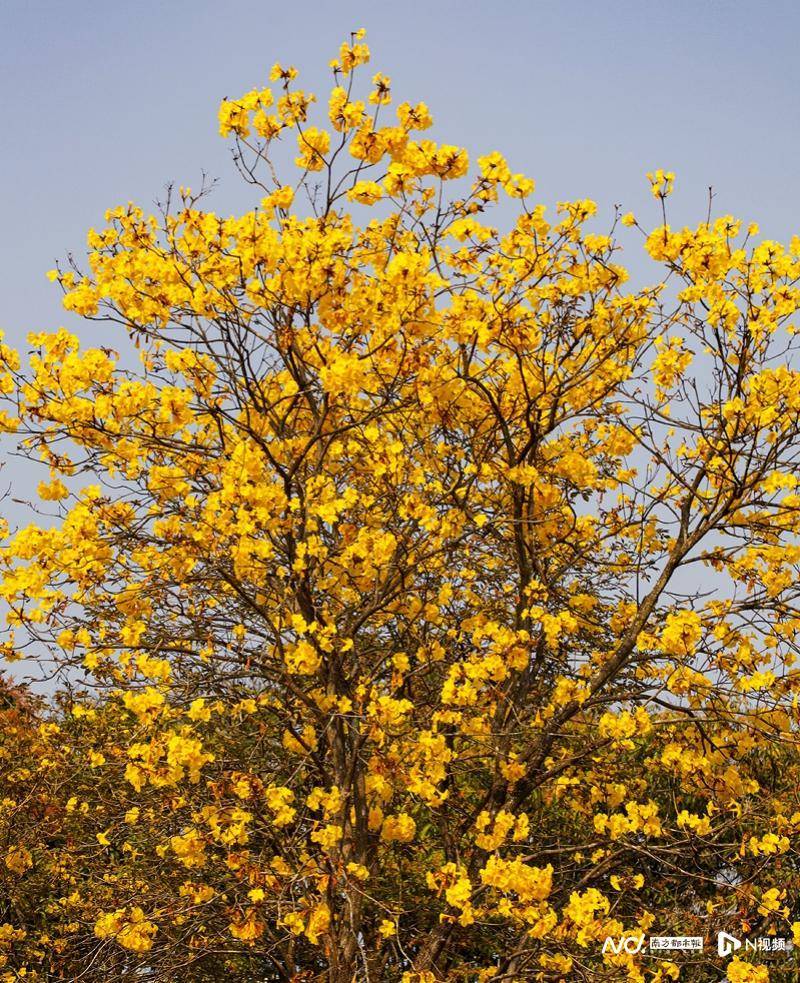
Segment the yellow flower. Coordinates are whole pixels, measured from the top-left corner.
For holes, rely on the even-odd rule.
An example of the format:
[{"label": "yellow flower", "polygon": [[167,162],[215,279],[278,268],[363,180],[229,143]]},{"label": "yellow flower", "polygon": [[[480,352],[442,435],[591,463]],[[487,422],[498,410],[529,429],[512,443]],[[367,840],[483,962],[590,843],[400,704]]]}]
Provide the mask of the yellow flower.
[{"label": "yellow flower", "polygon": [[191,829],[187,833],[170,837],[170,846],[182,864],[188,868],[204,866],[206,861],[205,848],[205,843],[202,837],[196,829]]},{"label": "yellow flower", "polygon": [[70,492],[60,479],[55,478],[50,483],[39,483],[38,488],[38,494],[41,499],[48,501],[57,501],[67,497]]},{"label": "yellow flower", "polygon": [[328,824],[319,828],[311,833],[311,839],[320,845],[324,850],[329,851],[333,850],[341,841],[343,831],[341,826],[336,824]]},{"label": "yellow flower", "polygon": [[740,960],[738,956],[735,956],[728,964],[726,968],[726,976],[730,983],[768,983],[770,975],[767,966],[756,966],[746,961]]},{"label": "yellow flower", "polygon": [[323,902],[315,907],[310,915],[305,929],[305,933],[310,942],[315,945],[319,943],[319,938],[327,933],[330,925],[330,910],[327,904]]},{"label": "yellow flower", "polygon": [[369,99],[370,103],[380,106],[389,104],[391,101],[391,80],[385,75],[381,73],[376,73],[373,78],[374,91],[370,94]]},{"label": "yellow flower", "polygon": [[112,937],[121,946],[132,951],[142,953],[151,951],[153,943],[153,938],[157,932],[157,926],[146,918],[144,911],[139,907],[133,907],[129,909],[121,908],[113,912],[100,914],[94,924],[94,934],[101,939]]},{"label": "yellow flower", "polygon": [[383,189],[379,183],[371,181],[359,181],[349,190],[347,195],[350,200],[357,201],[363,204],[371,205],[380,200],[383,194]]},{"label": "yellow flower", "polygon": [[661,635],[661,645],[665,653],[678,656],[691,654],[694,650],[702,635],[702,625],[700,617],[697,613],[689,611],[669,613],[666,619],[665,626]]},{"label": "yellow flower", "polygon": [[26,847],[21,845],[16,845],[7,851],[4,862],[6,867],[14,873],[20,876],[33,865],[32,855]]},{"label": "yellow flower", "polygon": [[269,786],[265,791],[266,802],[273,813],[273,824],[279,827],[286,825],[292,822],[296,814],[296,810],[291,804],[294,800],[294,794],[288,787],[274,786]]},{"label": "yellow flower", "polygon": [[229,930],[232,936],[240,941],[253,945],[259,937],[260,938],[264,931],[264,924],[258,920],[253,910],[250,910],[245,916],[229,924]]},{"label": "yellow flower", "polygon": [[786,891],[775,888],[771,888],[766,890],[762,893],[758,911],[762,915],[767,916],[771,914],[778,913],[783,917],[787,917],[789,909],[785,907],[781,907],[781,902],[786,898]]},{"label": "yellow flower", "polygon": [[390,842],[394,841],[399,842],[410,842],[414,838],[416,831],[416,823],[412,817],[404,813],[402,813],[392,816],[388,816],[383,820],[383,824],[381,830],[381,838],[385,841]]},{"label": "yellow flower", "polygon": [[315,127],[310,127],[306,130],[298,133],[297,141],[300,154],[295,161],[298,167],[311,171],[321,170],[325,164],[325,156],[328,152],[330,147],[330,136],[325,130],[320,130]]},{"label": "yellow flower", "polygon": [[647,177],[651,184],[651,190],[654,197],[659,198],[665,198],[672,192],[674,184],[675,176],[674,172],[666,172],[662,169],[659,169],[654,172],[648,172]]},{"label": "yellow flower", "polygon": [[271,68],[269,76],[269,81],[293,81],[297,76],[297,70],[292,66],[283,66],[277,62]]},{"label": "yellow flower", "polygon": [[192,721],[208,722],[211,717],[211,710],[206,705],[206,701],[203,697],[193,700],[187,713],[187,715]]},{"label": "yellow flower", "polygon": [[484,884],[505,891],[514,891],[522,901],[543,901],[548,897],[552,889],[553,868],[550,864],[543,868],[528,865],[519,860],[506,860],[494,855],[489,858],[480,875]]},{"label": "yellow flower", "polygon": [[143,690],[136,692],[127,692],[123,694],[123,702],[126,708],[136,715],[142,723],[151,722],[154,717],[158,715],[165,703],[164,694],[152,687],[148,687]]}]

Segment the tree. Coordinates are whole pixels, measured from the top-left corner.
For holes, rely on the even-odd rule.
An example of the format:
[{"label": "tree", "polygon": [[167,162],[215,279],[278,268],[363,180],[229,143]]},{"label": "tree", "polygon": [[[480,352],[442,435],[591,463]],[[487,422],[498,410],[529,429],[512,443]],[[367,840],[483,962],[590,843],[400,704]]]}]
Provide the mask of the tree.
[{"label": "tree", "polygon": [[[389,981],[675,978],[708,979],[710,955],[659,959],[602,950],[606,936],[789,930],[798,879],[797,711],[799,381],[792,319],[800,305],[800,240],[786,248],[726,215],[676,232],[666,221],[673,174],[648,175],[663,218],[649,234],[630,213],[596,233],[593,201],[563,202],[552,220],[532,200],[535,185],[496,153],[481,157],[472,180],[465,150],[414,136],[432,125],[427,105],[402,103],[389,123],[390,80],[378,72],[362,101],[355,82],[369,54],[360,31],[341,47],[323,130],[293,68],[275,65],[267,88],[221,103],[220,128],[260,203],[249,213],[225,219],[205,209],[205,191],[171,193],[156,217],[130,205],[109,211],[105,230],[89,232],[88,266],[55,269],[67,309],[130,338],[128,349],[85,348],[67,331],[33,335],[29,368],[4,346],[5,428],[51,471],[38,494],[56,510],[52,520],[17,530],[5,548],[2,596],[11,609],[9,655],[34,645],[57,661],[65,688],[40,724],[54,748],[42,756],[49,808],[67,824],[65,838],[49,844],[33,820],[24,861],[8,846],[7,965],[31,979]],[[618,225],[638,233],[660,272],[655,286],[632,290],[619,259]],[[282,184],[275,160],[288,139],[297,139],[297,181]],[[505,233],[487,223],[501,196],[519,207]],[[733,960],[730,979],[766,979],[766,968]],[[16,900],[37,890],[36,911]]]}]

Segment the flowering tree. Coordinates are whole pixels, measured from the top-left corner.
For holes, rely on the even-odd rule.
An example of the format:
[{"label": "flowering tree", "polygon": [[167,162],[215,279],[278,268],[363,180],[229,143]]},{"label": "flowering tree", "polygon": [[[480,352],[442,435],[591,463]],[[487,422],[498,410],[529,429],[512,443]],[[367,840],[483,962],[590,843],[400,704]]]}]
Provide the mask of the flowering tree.
[{"label": "flowering tree", "polygon": [[[628,289],[615,232],[590,231],[594,202],[563,202],[552,219],[532,199],[535,186],[495,152],[480,158],[473,178],[465,150],[416,136],[433,124],[426,105],[401,103],[389,120],[390,80],[380,73],[360,99],[357,70],[370,55],[359,32],[341,47],[323,128],[293,68],[273,67],[272,86],[221,103],[220,129],[259,202],[250,213],[225,219],[204,209],[205,196],[183,188],[153,217],[131,205],[108,212],[106,229],[89,233],[88,269],[54,269],[67,309],[106,326],[103,347],[85,348],[67,331],[33,335],[30,365],[3,346],[3,427],[50,470],[38,490],[54,516],[14,532],[1,555],[12,634],[4,653],[48,652],[65,683],[53,708],[30,710],[26,764],[0,778],[4,861],[0,940],[7,980],[177,980],[384,981],[709,978],[708,956],[672,961],[601,951],[604,938],[625,933],[697,934],[754,927],[791,934],[797,875],[797,672],[800,391],[792,318],[800,305],[800,243],[758,242],[729,215],[675,232],[665,219],[672,174],[649,175],[664,218],[649,234],[630,213],[620,219],[659,265],[655,287]],[[505,232],[487,222],[501,195],[518,203],[518,217]],[[296,139],[296,179],[279,178],[274,149]],[[767,969],[734,959],[729,978],[767,980]],[[20,734],[4,728],[0,748],[16,756]],[[138,359],[109,348],[127,335]]]}]

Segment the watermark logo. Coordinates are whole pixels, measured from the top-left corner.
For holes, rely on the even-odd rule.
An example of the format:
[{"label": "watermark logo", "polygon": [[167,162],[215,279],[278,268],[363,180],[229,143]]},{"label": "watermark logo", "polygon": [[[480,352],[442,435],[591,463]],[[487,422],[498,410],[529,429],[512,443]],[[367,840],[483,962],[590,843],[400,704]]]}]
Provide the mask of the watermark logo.
[{"label": "watermark logo", "polygon": [[742,944],[741,940],[721,930],[718,934],[717,947],[719,956],[726,956],[730,955],[737,950],[741,948]]},{"label": "watermark logo", "polygon": [[610,936],[606,936],[602,949],[602,953],[611,953],[618,955],[624,952],[632,955],[640,953],[645,947],[645,938],[643,934],[635,935],[622,936],[616,939]]},{"label": "watermark logo", "polygon": [[755,938],[748,938],[743,941],[725,932],[719,932],[718,937],[718,952],[720,956],[728,956],[743,946],[746,953],[759,953],[763,954],[784,953],[789,953],[793,951],[794,947],[792,939],[778,936],[763,936]]},{"label": "watermark logo", "polygon": [[[660,954],[669,951],[688,954],[702,952],[704,948],[704,938],[700,936],[650,936],[648,940],[642,933],[628,933],[618,936],[606,936],[602,946],[602,954],[623,955],[642,955],[646,957],[665,958]],[[717,937],[717,952],[720,957],[729,957],[741,949],[746,953],[757,953],[768,957],[777,954],[789,955],[795,949],[792,939],[775,936],[749,937],[743,940],[724,931],[719,931]]]},{"label": "watermark logo", "polygon": [[703,950],[704,940],[702,936],[650,936],[648,947],[651,954],[660,951],[679,951],[694,952]]}]

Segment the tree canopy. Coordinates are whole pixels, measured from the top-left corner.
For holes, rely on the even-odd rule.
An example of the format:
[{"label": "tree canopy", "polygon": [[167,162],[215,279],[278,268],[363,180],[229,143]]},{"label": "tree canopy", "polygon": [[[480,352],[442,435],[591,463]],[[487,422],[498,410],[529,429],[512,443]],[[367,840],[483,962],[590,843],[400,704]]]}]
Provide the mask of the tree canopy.
[{"label": "tree canopy", "polygon": [[[275,64],[267,87],[221,102],[218,125],[254,198],[253,210],[226,219],[207,209],[207,189],[173,191],[154,216],[131,204],[109,210],[105,228],[89,232],[87,258],[52,270],[66,309],[101,325],[103,346],[87,347],[68,330],[31,334],[28,358],[2,346],[2,428],[44,469],[36,521],[8,532],[0,559],[10,633],[2,653],[52,661],[58,689],[48,702],[0,693],[0,980],[330,981],[707,980],[721,971],[715,954],[603,953],[604,938],[629,933],[709,936],[718,930],[800,937],[798,726],[800,391],[794,318],[800,304],[800,238],[784,247],[730,216],[704,217],[694,228],[672,229],[666,212],[674,175],[652,172],[656,227],[614,212],[603,227],[592,200],[562,202],[549,217],[530,180],[493,152],[471,164],[465,149],[424,138],[433,121],[426,104],[392,103],[391,81],[381,72],[362,84],[369,51],[359,31],[340,47],[327,107],[298,87],[296,69]],[[622,238],[654,260],[652,286],[634,288],[621,261]],[[727,962],[728,979],[766,981],[770,971],[760,955]],[[280,171],[287,143],[297,147],[294,174]]]}]

